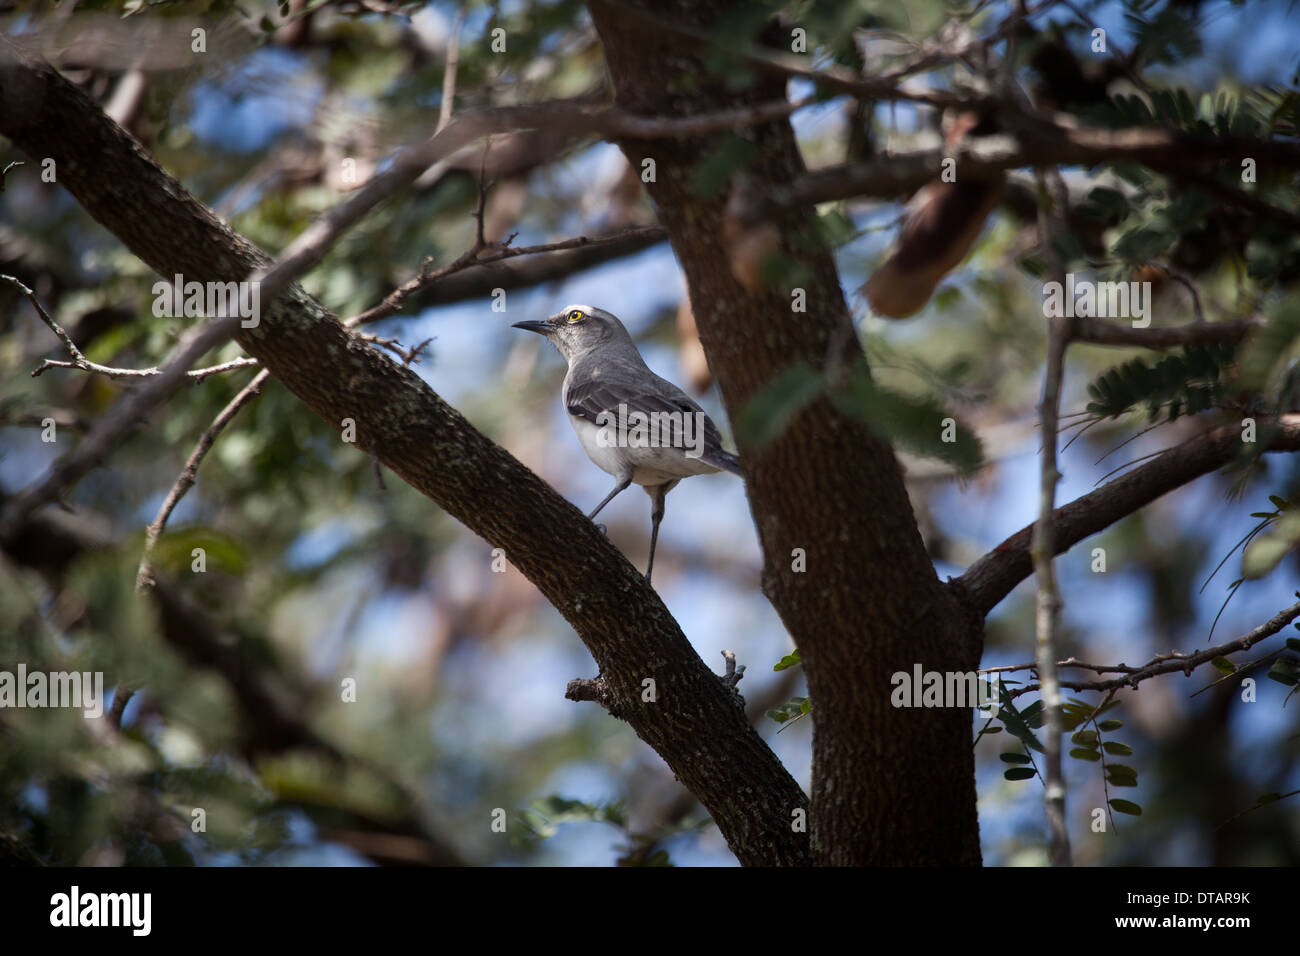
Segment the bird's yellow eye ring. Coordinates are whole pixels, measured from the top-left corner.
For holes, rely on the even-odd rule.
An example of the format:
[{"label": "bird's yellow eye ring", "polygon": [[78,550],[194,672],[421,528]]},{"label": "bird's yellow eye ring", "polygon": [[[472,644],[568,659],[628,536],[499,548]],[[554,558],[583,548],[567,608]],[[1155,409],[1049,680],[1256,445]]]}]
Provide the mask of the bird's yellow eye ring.
[{"label": "bird's yellow eye ring", "polygon": [[583,311],[575,309],[570,311],[567,315],[568,322],[573,323],[579,321],[583,316]]}]

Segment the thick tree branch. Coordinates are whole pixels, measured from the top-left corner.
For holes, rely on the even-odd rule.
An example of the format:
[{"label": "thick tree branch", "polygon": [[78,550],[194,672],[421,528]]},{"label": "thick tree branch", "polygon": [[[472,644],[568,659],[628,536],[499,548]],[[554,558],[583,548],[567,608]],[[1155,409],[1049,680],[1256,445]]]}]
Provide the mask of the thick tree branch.
[{"label": "thick tree branch", "polygon": [[[1231,462],[1242,450],[1240,425],[1224,425],[1165,451],[1158,456],[1057,510],[1054,553],[1061,554],[1082,540],[1137,511],[1163,495]],[[1034,527],[1031,523],[980,558],[951,583],[964,591],[980,613],[986,614],[1032,571],[1030,544]],[[1259,442],[1265,451],[1300,451],[1300,413],[1291,413],[1259,422]]]},{"label": "thick tree branch", "polygon": [[1159,349],[1198,345],[1229,344],[1239,342],[1264,325],[1263,319],[1253,317],[1217,322],[1198,322],[1179,326],[1140,328],[1095,318],[1077,317],[1074,333],[1074,341],[1099,345],[1132,346]]},{"label": "thick tree branch", "polygon": [[[1051,125],[1026,121],[1012,134],[968,139],[959,150],[931,149],[824,168],[801,176],[790,184],[766,193],[746,195],[736,211],[738,218],[750,225],[776,216],[780,211],[811,204],[858,197],[891,199],[910,194],[935,177],[945,159],[954,158],[956,179],[990,179],[1009,170],[1031,166],[1084,165],[1121,161],[1138,162],[1171,174],[1196,174],[1199,169],[1248,157],[1256,158],[1262,168],[1272,164],[1289,171],[1300,167],[1300,144],[1221,137],[1196,137],[1167,130],[1142,128],[1114,130],[1094,127]],[[1300,228],[1300,216],[1250,197],[1249,209],[1258,215],[1267,215],[1294,228]],[[1197,185],[1204,185],[1205,176],[1197,176]]]},{"label": "thick tree branch", "polygon": [[[240,345],[316,413],[340,430],[348,418],[356,425],[356,444],[507,555],[574,627],[594,656],[622,716],[708,808],[736,856],[745,864],[807,863],[807,835],[791,827],[792,814],[808,805],[797,784],[749,725],[731,693],[701,661],[663,604],[637,571],[582,513],[440,399],[413,371],[392,362],[358,339],[299,288],[294,287],[264,308],[259,326],[234,330]],[[157,273],[202,281],[238,281],[265,264],[266,256],[218,220],[77,89],[46,65],[12,58],[0,63],[0,131],[30,156],[55,158],[61,185]],[[361,212],[352,199],[307,233],[281,262],[298,266],[311,257],[311,243],[324,229],[345,224]],[[482,135],[504,119],[495,112],[485,126],[458,116],[434,140]],[[642,701],[642,680],[653,678],[660,691],[655,702]],[[517,120],[533,112],[506,113]]]}]

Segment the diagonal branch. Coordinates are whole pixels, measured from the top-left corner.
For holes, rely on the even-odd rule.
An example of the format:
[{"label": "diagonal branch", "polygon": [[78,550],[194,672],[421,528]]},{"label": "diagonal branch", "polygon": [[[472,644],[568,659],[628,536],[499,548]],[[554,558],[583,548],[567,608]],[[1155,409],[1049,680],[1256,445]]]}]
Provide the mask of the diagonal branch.
[{"label": "diagonal branch", "polygon": [[[1061,554],[1079,542],[1136,511],[1165,494],[1231,462],[1242,451],[1241,426],[1230,423],[1162,452],[1157,457],[1056,510],[1054,553]],[[1034,525],[1030,525],[1015,533],[979,559],[951,583],[964,591],[980,614],[986,614],[1032,571],[1030,546]],[[1263,451],[1300,451],[1300,413],[1290,413],[1259,421],[1259,440]]]},{"label": "diagonal branch", "polygon": [[[472,426],[413,372],[377,353],[295,285],[278,297],[267,296],[261,322],[254,328],[235,328],[235,340],[310,409],[341,431],[347,418],[355,424],[356,444],[507,556],[566,618],[594,656],[616,713],[661,755],[685,786],[701,799],[739,860],[747,864],[803,864],[809,861],[808,835],[792,828],[791,818],[809,805],[800,788],[748,722],[733,693],[700,659],[656,593],[595,525],[531,471]],[[60,184],[150,267],[162,275],[182,274],[200,281],[235,281],[264,266],[266,255],[219,220],[161,168],[83,93],[47,65],[12,57],[0,60],[0,132],[30,156],[53,157],[60,171]],[[362,211],[350,200],[326,216],[322,230],[345,224]],[[433,139],[463,137],[471,125],[462,115]],[[311,247],[300,245],[282,260],[295,268],[311,258]],[[661,689],[656,701],[643,700],[643,682],[650,678]],[[322,234],[315,228],[303,235],[306,242]]]}]

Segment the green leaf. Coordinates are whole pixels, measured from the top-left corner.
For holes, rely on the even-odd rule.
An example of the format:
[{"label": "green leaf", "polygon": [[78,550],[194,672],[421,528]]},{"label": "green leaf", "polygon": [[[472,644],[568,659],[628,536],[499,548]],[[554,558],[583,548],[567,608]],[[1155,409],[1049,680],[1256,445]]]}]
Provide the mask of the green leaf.
[{"label": "green leaf", "polygon": [[1102,731],[1107,732],[1117,730],[1123,726],[1123,722],[1118,719],[1108,719],[1100,722],[1098,725]]},{"label": "green leaf", "polygon": [[797,696],[792,698],[778,708],[768,710],[766,714],[769,718],[779,723],[783,723],[809,713],[811,709],[811,698]]},{"label": "green leaf", "polygon": [[1079,210],[1080,215],[1108,226],[1117,225],[1127,217],[1129,210],[1129,202],[1122,192],[1106,187],[1096,187],[1089,192],[1086,203]]},{"label": "green leaf", "polygon": [[831,247],[838,247],[847,243],[856,237],[857,230],[851,219],[846,216],[842,210],[835,208],[820,216],[818,221],[819,231],[824,242]]},{"label": "green leaf", "polygon": [[1097,732],[1090,730],[1076,731],[1070,738],[1071,742],[1082,745],[1088,745],[1095,746],[1098,740],[1098,736]]},{"label": "green leaf", "polygon": [[1153,418],[1164,408],[1171,420],[1181,414],[1192,414],[1220,404],[1226,389],[1224,382],[1225,370],[1235,354],[1236,346],[1199,346],[1185,348],[1181,354],[1165,356],[1150,366],[1145,359],[1134,359],[1108,370],[1086,387],[1092,400],[1086,410],[1105,417],[1116,417],[1144,404]]},{"label": "green leaf", "polygon": [[1101,759],[1100,753],[1095,750],[1080,748],[1073,748],[1069,750],[1069,756],[1079,759],[1089,761],[1097,761]]},{"label": "green leaf", "polygon": [[1107,781],[1114,786],[1131,787],[1137,786],[1137,770],[1122,764],[1108,764],[1106,768]]},{"label": "green leaf", "polygon": [[1142,809],[1138,804],[1118,798],[1113,798],[1109,800],[1109,804],[1113,810],[1123,813],[1135,816],[1142,816]]},{"label": "green leaf", "polygon": [[1027,764],[1032,762],[1032,758],[1026,754],[1018,752],[1005,752],[998,755],[1003,762],[1014,764]]},{"label": "green leaf", "polygon": [[1222,673],[1227,674],[1235,673],[1237,669],[1236,665],[1225,657],[1219,656],[1210,661],[1213,667]]},{"label": "green leaf", "polygon": [[701,198],[715,195],[723,189],[734,174],[750,166],[759,153],[755,145],[739,135],[731,134],[724,138],[716,148],[701,160],[693,170],[690,187],[692,194]]},{"label": "green leaf", "polygon": [[828,386],[825,377],[806,363],[798,363],[787,368],[766,384],[746,405],[737,420],[737,431],[742,440],[760,449],[780,436],[799,413],[824,393]]},{"label": "green leaf", "polygon": [[1036,279],[1040,279],[1047,275],[1048,269],[1046,261],[1043,257],[1035,253],[1028,253],[1018,258],[1017,263],[1024,272]]},{"label": "green leaf", "polygon": [[155,562],[168,569],[189,571],[195,558],[194,550],[199,548],[203,551],[208,571],[220,570],[233,575],[243,574],[245,566],[245,544],[236,538],[211,528],[195,526],[167,532],[159,538],[155,553]]},{"label": "green leaf", "polygon": [[1245,550],[1242,561],[1242,573],[1248,579],[1257,579],[1266,575],[1273,570],[1293,547],[1292,543],[1278,536],[1272,535],[1259,535]]},{"label": "green leaf", "polygon": [[[1243,386],[1251,390],[1263,389],[1274,378],[1280,362],[1288,356],[1292,347],[1300,338],[1300,297],[1293,296],[1280,302],[1271,309],[1265,324],[1248,339],[1242,351],[1240,364],[1241,370],[1240,375]],[[1251,248],[1258,248],[1257,244],[1252,243]],[[1275,506],[1282,508],[1275,500]]]},{"label": "green leaf", "polygon": [[971,475],[982,464],[982,448],[979,438],[933,397],[911,395],[876,385],[865,362],[858,362],[849,373],[846,386],[831,393],[831,398],[842,411],[863,421],[875,432],[895,446],[923,456],[937,458],[950,464],[962,475]]},{"label": "green leaf", "polygon": [[1277,682],[1287,686],[1294,686],[1300,682],[1300,669],[1292,659],[1283,657],[1276,660],[1266,675]]},{"label": "green leaf", "polygon": [[1016,781],[1029,779],[1036,776],[1037,771],[1029,767],[1015,767],[1004,770],[1004,779],[1011,781]]},{"label": "green leaf", "polygon": [[1128,756],[1133,754],[1132,748],[1124,743],[1109,741],[1102,744],[1102,749],[1108,754],[1123,756]]},{"label": "green leaf", "polygon": [[1157,258],[1167,251],[1177,238],[1177,234],[1171,229],[1160,229],[1149,226],[1142,226],[1131,230],[1120,236],[1112,246],[1112,254],[1127,263],[1134,265],[1143,265]]},{"label": "green leaf", "polygon": [[784,656],[773,667],[773,671],[781,671],[801,664],[801,658],[798,649]]},{"label": "green leaf", "polygon": [[998,715],[1007,730],[1029,748],[1043,753],[1043,748],[1022,716],[1015,708],[1006,686],[1000,686],[1001,707]]},{"label": "green leaf", "polygon": [[1023,710],[1021,714],[1028,726],[1032,729],[1036,729],[1041,728],[1043,721],[1042,702],[1039,700],[1034,702]]}]

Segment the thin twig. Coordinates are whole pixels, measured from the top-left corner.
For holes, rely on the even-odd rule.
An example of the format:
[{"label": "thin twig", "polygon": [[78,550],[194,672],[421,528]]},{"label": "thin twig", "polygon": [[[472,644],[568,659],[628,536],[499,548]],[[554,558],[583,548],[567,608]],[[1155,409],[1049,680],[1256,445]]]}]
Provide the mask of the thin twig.
[{"label": "thin twig", "polygon": [[536,254],[618,243],[631,238],[662,234],[661,227],[644,227],[624,231],[604,237],[590,238],[582,236],[546,244],[526,247],[516,247],[490,243],[484,250],[469,250],[447,265],[431,272],[424,269],[416,276],[390,293],[376,306],[345,321],[345,325],[353,328],[380,320],[398,312],[407,298],[425,289],[452,274],[474,266],[490,264],[519,256]]},{"label": "thin twig", "polygon": [[[12,276],[0,274],[0,281],[6,281],[16,286],[31,303],[44,323],[59,339],[72,357],[71,361],[47,359],[30,374],[36,378],[51,367],[77,369],[116,378],[143,378],[161,375],[163,370],[157,366],[144,369],[134,369],[105,366],[88,360],[69,335],[53,318],[35,293],[18,279]],[[192,369],[185,373],[195,381],[239,368],[259,365],[256,359],[245,357],[201,369]]]},{"label": "thin twig", "polygon": [[[1039,518],[1034,527],[1031,551],[1037,583],[1036,618],[1036,658],[1043,703],[1045,744],[1045,809],[1048,820],[1050,861],[1053,866],[1070,866],[1070,849],[1065,813],[1066,794],[1061,762],[1062,734],[1061,697],[1056,670],[1056,633],[1062,602],[1054,568],[1055,494],[1061,476],[1057,464],[1058,419],[1066,352],[1074,327],[1070,316],[1049,318],[1048,361],[1039,413],[1043,443],[1040,476]],[[1068,209],[1068,196],[1057,169],[1038,170],[1037,175],[1042,195],[1039,213],[1040,242],[1059,280],[1063,282],[1065,269],[1053,240],[1066,234],[1065,216]]]},{"label": "thin twig", "polygon": [[[1093,671],[1099,674],[1112,673],[1135,673],[1141,669],[1124,664],[1112,665],[1097,665],[1082,661],[1073,657],[1055,662],[1058,668],[1069,667]],[[1003,673],[1008,673],[1026,670],[1035,670],[1037,666],[1036,660],[1022,664],[1010,665],[1003,665],[980,669],[976,672],[982,674]]]},{"label": "thin twig", "polygon": [[116,730],[120,731],[124,712],[129,702],[136,692],[135,688],[123,683],[118,683],[114,689],[113,702],[107,714],[108,723]]},{"label": "thin twig", "polygon": [[[50,368],[63,368],[78,369],[115,378],[146,378],[161,375],[164,369],[155,366],[145,369],[134,369],[110,367],[87,361],[67,361],[46,359],[37,369],[32,371],[31,376],[38,377]],[[257,366],[261,363],[255,358],[243,357],[213,366],[188,370],[185,375],[196,381],[237,369]]]},{"label": "thin twig", "polygon": [[1111,689],[1083,723],[1092,723],[1097,734],[1098,752],[1101,764],[1104,802],[1106,811],[1112,830],[1115,830],[1115,818],[1110,804],[1109,787],[1105,754],[1105,749],[1102,739],[1102,730],[1096,719],[1100,714],[1114,698],[1119,689]]},{"label": "thin twig", "polygon": [[0,519],[0,540],[6,540],[18,530],[29,515],[40,506],[59,499],[63,493],[120,445],[123,439],[148,413],[174,393],[190,368],[201,356],[229,339],[241,322],[240,316],[226,316],[192,328],[172,352],[173,356],[159,375],[149,378],[127,396],[108,414],[99,419],[95,426],[78,444],[73,451],[60,458],[40,482],[28,487],[11,498]]},{"label": "thin twig", "polygon": [[1256,810],[1258,810],[1293,796],[1300,795],[1300,788],[1283,794],[1278,794],[1272,799],[1265,802],[1258,801],[1255,805],[1234,815],[1215,827],[1216,832],[1231,823],[1243,816]]},{"label": "thin twig", "polygon": [[[1061,682],[1061,686],[1073,690],[1106,692],[1127,687],[1136,688],[1141,682],[1163,674],[1180,671],[1189,676],[1194,669],[1219,657],[1245,650],[1276,634],[1300,616],[1300,601],[1281,611],[1268,621],[1238,639],[1188,654],[1175,651],[1155,656],[1143,666],[1127,670],[1124,676],[1102,680],[1078,682]],[[1039,684],[1031,684],[1009,691],[1011,698],[1040,690]],[[1122,665],[1109,670],[1123,670]]]},{"label": "thin twig", "polygon": [[6,165],[3,170],[0,170],[0,192],[4,192],[4,182],[9,171],[18,166],[26,165],[24,161],[14,161]]},{"label": "thin twig", "polygon": [[147,528],[144,548],[137,575],[136,589],[142,592],[153,586],[155,582],[152,564],[152,556],[158,539],[176,506],[196,481],[198,467],[220,434],[240,410],[257,396],[270,375],[269,371],[263,369],[230,402],[216,417],[213,422],[203,433],[153,521]]},{"label": "thin twig", "polygon": [[404,366],[409,367],[413,364],[418,364],[421,352],[433,341],[433,337],[427,338],[415,347],[408,349],[402,346],[399,340],[362,332],[358,337],[371,344],[387,349],[400,357],[403,361]]},{"label": "thin twig", "polygon": [[483,151],[481,159],[477,186],[478,190],[478,197],[477,206],[473,216],[476,221],[475,245],[471,251],[474,255],[488,246],[484,233],[485,223],[485,214],[488,186],[486,179],[486,166],[491,144],[491,136],[484,137]]},{"label": "thin twig", "polygon": [[1189,699],[1207,691],[1224,682],[1236,678],[1241,678],[1248,672],[1266,663],[1270,663],[1287,650],[1286,645],[1260,658],[1240,666],[1230,673],[1226,674],[1202,688],[1189,695]]},{"label": "thin twig", "polygon": [[1108,450],[1092,464],[1098,465],[1108,457],[1128,444],[1169,422],[1158,421],[1144,428],[1124,441]]},{"label": "thin twig", "polygon": [[457,13],[450,30],[443,79],[439,120],[437,131],[444,129],[451,120],[456,88],[459,59],[459,42],[464,20],[464,10],[462,7]]},{"label": "thin twig", "polygon": [[[1170,278],[1182,285],[1187,289],[1192,299],[1193,309],[1197,325],[1204,325],[1206,321],[1199,292],[1191,279],[1181,273],[1171,270],[1165,270]],[[1255,320],[1262,326],[1262,320]]]}]

